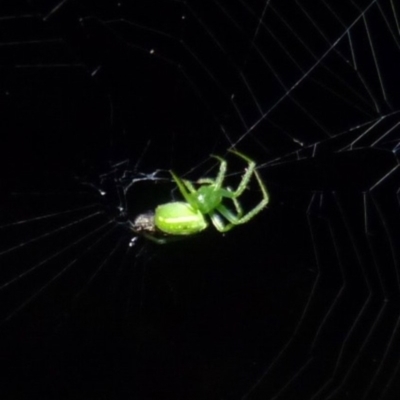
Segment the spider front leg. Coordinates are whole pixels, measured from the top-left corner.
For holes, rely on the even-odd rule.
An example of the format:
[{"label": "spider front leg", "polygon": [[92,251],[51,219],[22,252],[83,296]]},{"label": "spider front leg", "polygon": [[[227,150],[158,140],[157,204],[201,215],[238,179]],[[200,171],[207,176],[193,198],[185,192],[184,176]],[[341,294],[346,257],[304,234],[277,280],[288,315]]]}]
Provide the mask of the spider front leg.
[{"label": "spider front leg", "polygon": [[254,174],[259,185],[260,189],[262,193],[262,199],[260,203],[251,210],[245,215],[236,221],[236,224],[242,224],[247,222],[250,220],[254,217],[266,207],[269,202],[269,195],[267,190],[258,172],[259,171],[254,170]]},{"label": "spider front leg", "polygon": [[244,160],[248,162],[248,167],[237,189],[233,194],[235,198],[239,197],[248,186],[252,175],[255,176],[263,196],[262,201],[254,208],[248,213],[240,219],[241,223],[245,223],[251,219],[267,205],[269,201],[269,195],[265,185],[256,169],[256,163],[251,159],[242,153],[235,150],[229,150],[234,154],[240,157]]},{"label": "spider front leg", "polygon": [[173,179],[177,185],[179,190],[186,201],[187,203],[192,204],[194,203],[192,194],[196,191],[195,190],[193,186],[189,181],[185,181],[180,178],[172,171],[170,171],[171,174]]},{"label": "spider front leg", "polygon": [[213,184],[215,185],[215,188],[220,189],[222,186],[223,182],[225,178],[227,168],[227,164],[226,160],[219,156],[213,155],[210,156],[218,160],[220,163],[219,171],[215,180]]},{"label": "spider front leg", "polygon": [[234,193],[231,187],[227,187],[226,189],[220,189],[220,193],[221,193],[223,197],[228,198],[233,202],[235,209],[237,213],[236,218],[240,218],[243,214],[243,210],[240,203],[239,202],[234,194]]},{"label": "spider front leg", "polygon": [[220,162],[220,165],[218,173],[215,179],[209,178],[202,178],[198,179],[196,183],[202,185],[206,184],[207,185],[212,185],[217,189],[221,188],[226,175],[227,165],[227,164],[226,160],[219,156],[213,155],[210,156],[216,159]]},{"label": "spider front leg", "polygon": [[[231,152],[248,162],[248,167],[238,187],[234,193],[229,190],[224,190],[223,197],[231,198],[235,205],[238,215],[233,214],[228,208],[221,204],[215,210],[220,214],[214,213],[211,216],[211,220],[218,231],[222,232],[226,232],[233,228],[234,226],[246,223],[253,218],[265,208],[269,201],[269,195],[264,183],[256,169],[256,163],[250,158],[239,152],[231,150]],[[262,193],[262,200],[252,209],[243,216],[242,215],[241,207],[239,201],[237,200],[247,187],[253,174],[255,177]],[[220,215],[222,215],[229,223],[225,225]]]},{"label": "spider front leg", "polygon": [[239,152],[235,150],[230,150],[228,151],[236,155],[244,160],[248,163],[248,167],[247,167],[245,172],[234,194],[235,197],[239,197],[244,191],[247,187],[250,181],[252,175],[256,172],[255,167],[256,169],[256,163],[251,159],[242,153]]}]

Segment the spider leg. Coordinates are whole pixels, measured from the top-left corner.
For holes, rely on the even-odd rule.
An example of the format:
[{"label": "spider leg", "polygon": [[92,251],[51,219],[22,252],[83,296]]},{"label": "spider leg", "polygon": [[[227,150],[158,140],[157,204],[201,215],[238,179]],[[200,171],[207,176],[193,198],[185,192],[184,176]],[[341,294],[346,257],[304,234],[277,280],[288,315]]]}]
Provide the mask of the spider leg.
[{"label": "spider leg", "polygon": [[146,233],[144,233],[143,236],[147,239],[155,243],[160,244],[164,244],[168,243],[166,239],[167,238],[158,238],[150,234]]},{"label": "spider leg", "polygon": [[[213,185],[214,184],[216,189],[220,189],[222,186],[223,182],[225,178],[227,168],[227,164],[226,160],[219,156],[213,155],[210,156],[216,159],[221,162],[220,163],[219,171],[215,180],[211,180]],[[210,178],[205,178],[208,179]]]},{"label": "spider leg", "polygon": [[237,211],[237,216],[238,218],[242,217],[243,213],[243,210],[239,202],[236,198],[232,198],[233,203],[235,207],[236,213]]},{"label": "spider leg", "polygon": [[[211,215],[211,219],[216,229],[222,232],[226,232],[233,228],[234,226],[247,223],[249,221],[265,208],[269,201],[269,194],[256,168],[255,162],[243,154],[236,151],[231,150],[231,152],[248,162],[248,166],[236,191],[233,191],[229,188],[220,190],[223,197],[230,198],[234,203],[237,214],[236,215],[221,203],[216,209],[229,223],[225,225],[221,217],[217,214]],[[252,209],[244,215],[240,203],[237,199],[244,191],[247,187],[252,175],[254,175],[262,193],[262,200]]]},{"label": "spider leg", "polygon": [[239,197],[247,187],[253,173],[259,185],[262,194],[262,198],[261,202],[246,214],[238,219],[238,224],[242,224],[247,222],[260,212],[269,202],[269,195],[265,185],[256,169],[256,165],[254,161],[245,155],[235,150],[231,150],[229,151],[238,156],[244,160],[248,162],[248,167],[240,182],[238,187],[234,193],[234,197]]},{"label": "spider leg", "polygon": [[210,214],[210,218],[212,223],[216,229],[220,232],[224,232],[228,231],[225,229],[225,224],[223,221],[222,217],[215,212]]},{"label": "spider leg", "polygon": [[225,197],[231,199],[234,205],[235,209],[237,213],[237,218],[240,218],[243,214],[243,210],[241,206],[234,193],[230,187],[227,187],[227,189],[220,189],[220,192],[224,198]]},{"label": "spider leg", "polygon": [[254,217],[266,207],[269,201],[269,196],[266,188],[262,180],[257,171],[254,171],[254,174],[257,180],[263,195],[261,202],[248,212],[244,215],[239,217],[235,223],[233,224],[237,225],[246,223],[252,219]]},{"label": "spider leg", "polygon": [[231,211],[228,210],[225,206],[221,205],[218,206],[217,209],[231,224],[233,226],[225,226],[227,230],[231,229],[234,225],[238,225],[246,223],[249,221],[265,208],[269,201],[269,196],[266,188],[262,180],[257,171],[254,171],[254,174],[257,180],[261,190],[263,197],[260,203],[259,203],[252,209],[243,216],[239,211],[237,216],[233,215]]},{"label": "spider leg", "polygon": [[259,204],[250,211],[243,216],[239,212],[237,216],[231,211],[223,205],[219,205],[216,209],[229,223],[225,225],[220,215],[216,213],[210,215],[212,223],[218,231],[222,232],[226,232],[230,230],[237,225],[244,224],[246,223],[254,217],[265,207],[268,202],[268,199],[263,199]]},{"label": "spider leg", "polygon": [[187,180],[182,180],[182,181],[190,193],[192,193],[192,194],[196,192],[196,190],[194,186],[191,181]]},{"label": "spider leg", "polygon": [[197,183],[201,185],[204,184],[213,185],[215,184],[215,180],[211,178],[201,178],[197,180]]},{"label": "spider leg", "polygon": [[[192,188],[189,188],[186,186],[184,181],[180,178],[172,171],[170,171],[172,177],[177,185],[179,190],[186,201],[188,203],[192,205],[193,204],[193,200],[192,196],[189,191]],[[191,186],[190,184],[189,187]]]},{"label": "spider leg", "polygon": [[[210,214],[211,221],[215,227],[219,232],[226,232],[230,230],[236,225],[238,224],[238,217],[231,211],[224,206],[223,205],[219,205],[216,209],[221,215],[216,212]],[[230,223],[226,224],[222,219],[221,214],[226,220]]]},{"label": "spider leg", "polygon": [[242,153],[239,152],[235,150],[228,150],[232,153],[236,155],[244,160],[248,163],[248,166],[237,188],[233,193],[235,194],[235,197],[239,197],[244,191],[247,187],[253,173],[256,173],[256,163],[251,159]]},{"label": "spider leg", "polygon": [[147,233],[142,233],[142,236],[151,241],[157,244],[166,244],[184,239],[182,237],[170,236],[172,237],[165,236],[167,237],[157,237],[151,234]]}]

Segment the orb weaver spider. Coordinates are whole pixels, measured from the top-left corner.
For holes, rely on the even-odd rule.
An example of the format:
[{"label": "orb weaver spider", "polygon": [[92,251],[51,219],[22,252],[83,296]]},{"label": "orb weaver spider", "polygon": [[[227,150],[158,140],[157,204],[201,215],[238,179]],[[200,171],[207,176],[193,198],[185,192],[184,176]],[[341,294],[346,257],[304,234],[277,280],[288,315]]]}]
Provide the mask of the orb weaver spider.
[{"label": "orb weaver spider", "polygon": [[[157,243],[166,243],[172,237],[192,235],[201,232],[209,226],[206,216],[219,232],[226,232],[238,225],[246,223],[256,216],[269,203],[269,196],[266,188],[256,169],[256,163],[249,157],[235,150],[228,150],[245,161],[248,165],[236,190],[223,186],[227,169],[227,161],[220,156],[210,155],[220,162],[219,171],[215,179],[209,178],[201,178],[196,183],[200,186],[196,189],[190,181],[181,179],[172,170],[170,173],[185,201],[170,202],[157,207],[155,211],[139,215],[130,225],[133,231]],[[262,194],[262,200],[252,209],[243,215],[243,211],[238,199],[249,185],[252,175],[256,178]],[[230,199],[235,207],[236,214],[223,204],[224,199]],[[163,235],[163,237],[157,237],[157,233]]]}]

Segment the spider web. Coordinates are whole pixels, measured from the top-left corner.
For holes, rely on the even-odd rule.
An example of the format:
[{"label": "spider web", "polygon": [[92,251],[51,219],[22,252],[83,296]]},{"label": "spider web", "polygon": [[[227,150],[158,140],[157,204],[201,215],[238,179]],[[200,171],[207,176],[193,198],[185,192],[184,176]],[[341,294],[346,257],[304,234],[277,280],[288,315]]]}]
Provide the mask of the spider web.
[{"label": "spider web", "polygon": [[[102,393],[118,398],[126,394],[137,398],[328,399],[397,399],[400,362],[399,179],[398,165],[400,61],[399,6],[395,0],[323,1],[179,1],[111,2],[47,0],[35,5],[26,0],[1,4],[0,41],[2,132],[0,216],[0,312],[4,362],[12,367],[4,378],[15,394],[52,393],[68,386],[66,398]],[[179,196],[168,175],[169,168],[191,180],[215,174],[218,166],[208,155],[220,154],[229,160],[228,185],[236,185],[244,166],[226,152],[233,147],[255,159],[272,198],[268,209],[223,237],[211,228],[200,235],[161,247],[132,236],[127,221],[136,215]],[[240,200],[246,209],[259,202],[260,192],[253,183]]]}]

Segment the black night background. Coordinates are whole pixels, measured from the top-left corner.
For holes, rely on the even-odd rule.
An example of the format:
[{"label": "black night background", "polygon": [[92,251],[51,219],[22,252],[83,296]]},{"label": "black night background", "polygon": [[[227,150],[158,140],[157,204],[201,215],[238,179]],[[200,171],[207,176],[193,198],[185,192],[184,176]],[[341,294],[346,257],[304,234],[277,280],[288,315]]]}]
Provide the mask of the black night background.
[{"label": "black night background", "polygon": [[[399,125],[400,119],[400,5],[396,0],[300,1],[252,0],[156,0],[128,1],[20,0],[0,3],[0,319],[0,350],[2,399],[315,399],[391,400],[400,397]],[[181,196],[169,175],[169,169],[191,181],[216,175],[219,163],[209,155],[216,154],[228,159],[227,186],[237,186],[245,166],[227,151],[234,148],[254,159],[271,196],[269,206],[251,221],[223,235],[211,226],[200,234],[161,246],[136,236],[129,228],[129,219]],[[248,210],[260,200],[260,190],[253,181],[239,202]]]}]

